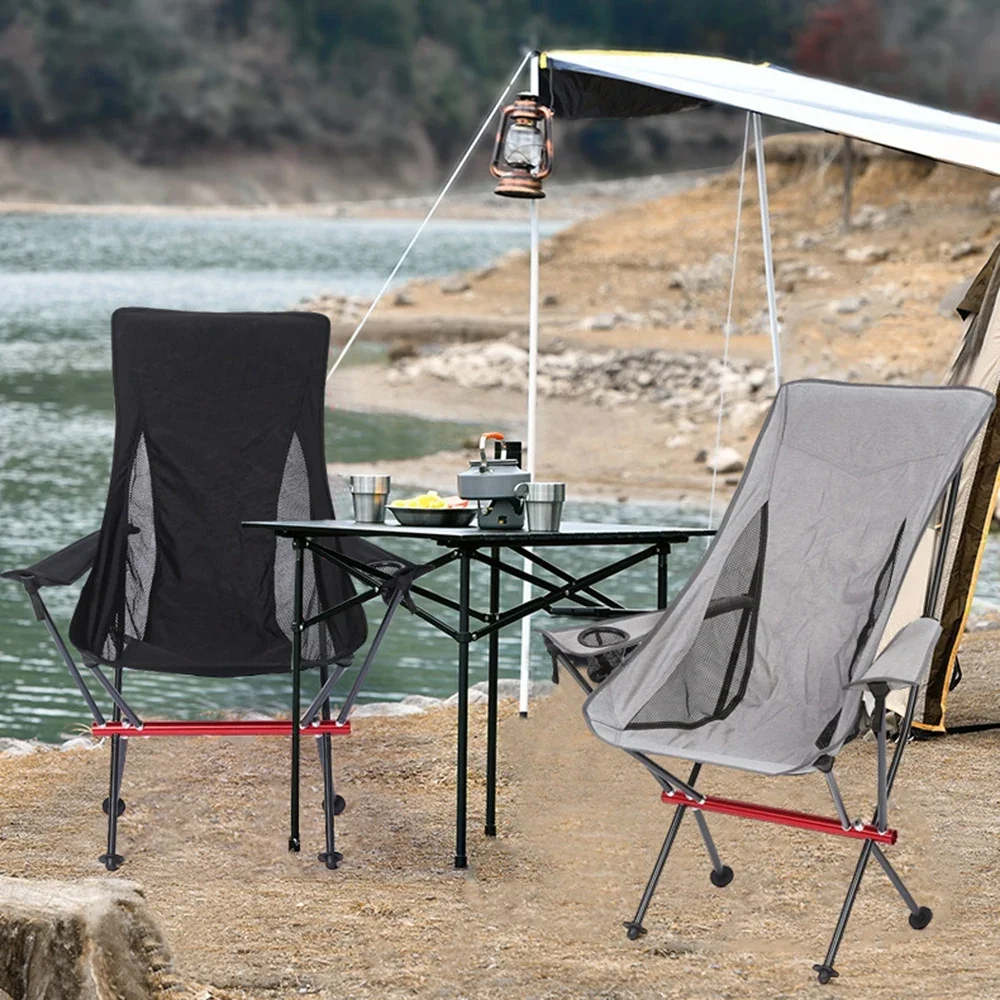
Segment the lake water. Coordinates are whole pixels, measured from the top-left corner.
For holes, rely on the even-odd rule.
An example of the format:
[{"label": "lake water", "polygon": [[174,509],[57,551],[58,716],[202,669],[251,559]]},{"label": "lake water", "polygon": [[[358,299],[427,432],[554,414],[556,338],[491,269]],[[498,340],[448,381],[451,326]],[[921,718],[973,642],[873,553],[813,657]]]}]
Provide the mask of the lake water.
[{"label": "lake water", "polygon": [[[413,231],[414,223],[247,217],[39,216],[3,216],[0,246],[0,568],[26,565],[100,526],[114,432],[108,331],[111,311],[123,305],[222,310],[280,310],[321,289],[369,297],[376,291]],[[0,581],[0,734],[53,740],[89,721],[83,704],[18,584]],[[328,454],[344,462],[374,462],[458,447],[476,429],[449,423],[337,411],[328,415]],[[456,689],[454,645],[408,614],[400,613],[364,692],[367,699],[395,699],[410,693],[449,695]],[[189,716],[226,709],[282,710],[288,703],[287,677],[225,681],[129,674],[127,684],[138,708],[153,707],[157,715]],[[527,241],[522,224],[447,222],[431,226],[412,256],[403,277],[438,274],[479,265]],[[568,517],[673,522],[693,513],[635,506],[569,505]],[[59,625],[67,625],[80,588],[49,588],[44,595]],[[637,607],[652,600],[652,577],[633,571],[619,593]],[[516,676],[519,642],[516,628],[503,638],[504,674]],[[474,650],[473,680],[483,677],[485,649]],[[694,552],[678,555],[674,580],[683,578]],[[439,575],[442,592],[454,594],[453,566]],[[534,671],[542,677],[549,672],[537,642]],[[567,559],[570,569],[591,564],[600,554]],[[353,360],[372,358],[372,347],[357,347]],[[399,547],[416,558],[427,550],[412,544]],[[482,595],[486,575],[474,572],[474,588]],[[514,582],[506,597],[516,601],[521,588]]]},{"label": "lake water", "polygon": [[[0,219],[4,237],[0,242],[0,569],[26,565],[100,526],[113,436],[108,320],[113,309],[126,305],[223,310],[283,309],[320,290],[367,296],[374,294],[415,228],[413,223],[239,217],[6,216]],[[53,740],[88,723],[86,710],[19,586],[0,580],[0,734]],[[365,699],[395,699],[411,693],[445,696],[456,690],[455,645],[410,615],[400,611],[366,687]],[[454,448],[479,429],[449,423],[339,411],[329,413],[327,435],[329,457],[346,462],[369,463]],[[182,717],[233,709],[288,710],[288,677],[224,681],[129,674],[126,685],[141,713]],[[527,241],[522,224],[444,222],[429,228],[402,277],[439,274],[477,266]],[[569,503],[567,518],[641,523],[704,523],[703,512],[666,506]],[[653,606],[655,572],[651,568],[633,570],[607,589],[632,607]],[[990,543],[976,603],[980,609],[1000,605],[1000,559]],[[684,580],[702,551],[703,542],[677,548],[671,560],[671,593]],[[69,623],[79,587],[47,589],[46,598],[59,625]],[[501,638],[504,676],[517,676],[519,632],[516,627]],[[609,554],[593,551],[564,557],[565,567],[580,571]],[[538,639],[534,642],[533,674],[546,677],[550,669]],[[473,647],[472,681],[485,676],[485,648]],[[485,601],[486,567],[474,567],[473,588],[480,602]],[[454,594],[455,566],[437,577],[442,592]],[[429,550],[411,542],[398,548],[415,559]],[[352,358],[370,360],[377,351],[361,342]],[[504,601],[515,603],[521,586],[511,580]]]}]

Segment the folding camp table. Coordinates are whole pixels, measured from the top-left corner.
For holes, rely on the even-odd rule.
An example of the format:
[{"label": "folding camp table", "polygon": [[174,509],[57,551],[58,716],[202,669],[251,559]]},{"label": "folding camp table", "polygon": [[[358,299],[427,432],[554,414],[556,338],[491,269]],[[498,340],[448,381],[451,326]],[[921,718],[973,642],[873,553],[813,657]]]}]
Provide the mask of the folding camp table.
[{"label": "folding camp table", "polygon": [[[665,526],[642,526],[596,523],[564,523],[559,531],[483,530],[476,528],[430,528],[383,524],[362,524],[347,520],[319,521],[246,521],[243,527],[261,527],[290,539],[297,555],[309,551],[349,572],[368,588],[349,599],[352,604],[377,598],[385,589],[390,576],[342,552],[333,551],[314,541],[320,538],[411,538],[434,542],[447,551],[417,569],[418,575],[429,574],[457,561],[459,565],[457,601],[411,582],[406,599],[409,610],[457,643],[458,705],[455,868],[467,867],[466,833],[468,709],[469,645],[483,638],[489,638],[488,667],[487,780],[485,834],[496,835],[496,783],[499,653],[499,631],[539,611],[597,616],[603,612],[628,613],[619,603],[595,588],[602,582],[651,558],[657,561],[657,608],[666,608],[668,593],[668,558],[672,545],[715,533],[708,529]],[[640,546],[638,550],[616,558],[581,576],[575,576],[532,550],[539,547]],[[530,583],[541,593],[536,597],[501,612],[500,583],[502,573]],[[490,567],[488,611],[471,607],[470,572],[473,561]],[[301,612],[301,602],[296,598],[293,630],[300,633],[343,609],[338,605],[305,619]],[[457,614],[457,628],[431,612],[417,600],[437,604]],[[293,702],[297,697],[301,658],[297,643],[292,654]],[[502,559],[504,549],[535,567],[533,573]],[[293,789],[291,828],[298,829],[297,798]],[[293,756],[298,754],[299,732],[293,729]],[[293,704],[293,717],[300,717],[300,704]],[[573,601],[569,607],[557,608],[557,601]],[[305,714],[306,721],[317,714],[310,707]],[[540,569],[559,582],[537,575]],[[318,705],[324,695],[322,690],[313,705]]]}]

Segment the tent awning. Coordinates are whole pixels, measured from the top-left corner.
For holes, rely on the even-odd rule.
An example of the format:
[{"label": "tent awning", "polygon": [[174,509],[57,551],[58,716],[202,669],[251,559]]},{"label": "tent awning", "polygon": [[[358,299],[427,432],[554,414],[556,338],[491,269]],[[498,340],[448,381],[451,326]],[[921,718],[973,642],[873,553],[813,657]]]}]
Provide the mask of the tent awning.
[{"label": "tent awning", "polygon": [[559,116],[569,118],[630,117],[673,112],[710,103],[726,105],[945,162],[1000,175],[1000,124],[950,112],[795,73],[767,64],[750,64],[724,58],[673,53],[554,50],[540,54],[543,94]]}]

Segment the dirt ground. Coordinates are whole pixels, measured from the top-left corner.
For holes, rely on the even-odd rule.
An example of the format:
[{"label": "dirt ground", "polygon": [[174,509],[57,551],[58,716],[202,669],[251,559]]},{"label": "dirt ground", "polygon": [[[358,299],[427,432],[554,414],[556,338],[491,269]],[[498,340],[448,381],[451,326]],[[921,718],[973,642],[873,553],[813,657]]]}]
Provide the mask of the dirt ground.
[{"label": "dirt ground", "polygon": [[[686,822],[646,921],[648,937],[627,942],[621,924],[633,911],[670,816],[642,769],[589,735],[580,714],[580,693],[566,682],[524,720],[506,702],[501,724],[500,837],[490,841],[482,833],[485,712],[472,708],[470,870],[451,869],[455,715],[448,708],[402,719],[361,719],[335,750],[339,787],[350,803],[337,828],[345,862],[330,873],[314,857],[322,847],[320,772],[314,758],[307,760],[302,855],[285,850],[287,749],[283,741],[245,740],[132,741],[126,773],[120,848],[128,859],[120,874],[141,883],[174,951],[177,978],[163,996],[177,1000],[290,1000],[294,998],[640,998],[905,997],[987,998],[1000,996],[1000,808],[995,781],[1000,732],[951,736],[909,745],[890,814],[901,840],[888,852],[919,901],[934,908],[935,920],[923,933],[908,928],[906,910],[876,866],[870,867],[837,964],[842,978],[822,988],[810,967],[822,958],[855,860],[858,843],[716,816],[710,820],[721,854],[737,875],[729,888],[715,889],[708,880],[710,865],[692,822]],[[106,754],[95,749],[0,760],[0,870],[12,876],[74,878],[98,874],[104,824],[99,805],[105,791]],[[1000,718],[999,631],[970,634],[963,655],[964,681],[952,696],[952,725]],[[773,780],[707,767],[702,786],[717,793],[829,813],[824,786],[817,776]],[[844,750],[837,769],[852,815],[867,813],[873,801],[874,745],[865,739]]]},{"label": "dirt ground", "polygon": [[[584,399],[542,399],[539,406],[539,456],[535,479],[567,482],[569,499],[694,500],[703,504],[712,479],[704,464],[693,461],[694,445],[672,447],[665,441],[671,433],[664,411],[649,403],[617,408],[610,414]],[[351,367],[331,380],[330,398],[347,410],[415,414],[425,418],[455,419],[479,430],[499,430],[516,439],[525,437],[525,397],[521,393],[500,389],[456,393],[450,384],[430,378],[391,387],[385,385],[385,368],[373,365]],[[479,454],[471,446],[463,451],[437,453],[416,458],[380,461],[379,469],[392,475],[395,482],[454,493],[457,473],[468,468],[468,461]],[[357,464],[334,463],[329,468],[334,475],[347,475],[364,470]],[[737,480],[732,477],[719,477],[720,496],[730,493]]]}]

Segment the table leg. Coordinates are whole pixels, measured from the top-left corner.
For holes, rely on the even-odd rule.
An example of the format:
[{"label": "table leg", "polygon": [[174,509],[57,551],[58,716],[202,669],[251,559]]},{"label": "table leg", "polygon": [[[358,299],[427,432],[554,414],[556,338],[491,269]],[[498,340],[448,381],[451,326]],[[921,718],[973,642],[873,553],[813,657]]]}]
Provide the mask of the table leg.
[{"label": "table leg", "polygon": [[466,834],[467,804],[468,727],[469,652],[470,641],[469,632],[470,572],[471,557],[469,550],[463,548],[460,557],[458,644],[458,712],[456,792],[456,841],[454,866],[459,869],[467,868]]},{"label": "table leg", "polygon": [[300,762],[301,674],[301,659],[304,539],[296,536],[293,540],[294,565],[292,640],[292,704],[290,818],[289,851],[300,851],[299,808]]},{"label": "table leg", "polygon": [[[499,631],[490,633],[488,649],[488,701],[485,835],[495,837],[497,832],[496,821],[497,736],[498,732],[498,683],[499,661]],[[498,547],[493,547],[490,552],[495,564],[491,568],[490,581],[489,610],[492,617],[498,613],[500,601],[500,571],[499,567],[500,551]]]},{"label": "table leg", "polygon": [[667,607],[668,601],[668,558],[671,546],[667,543],[659,543],[657,554],[657,607],[663,609]]}]

